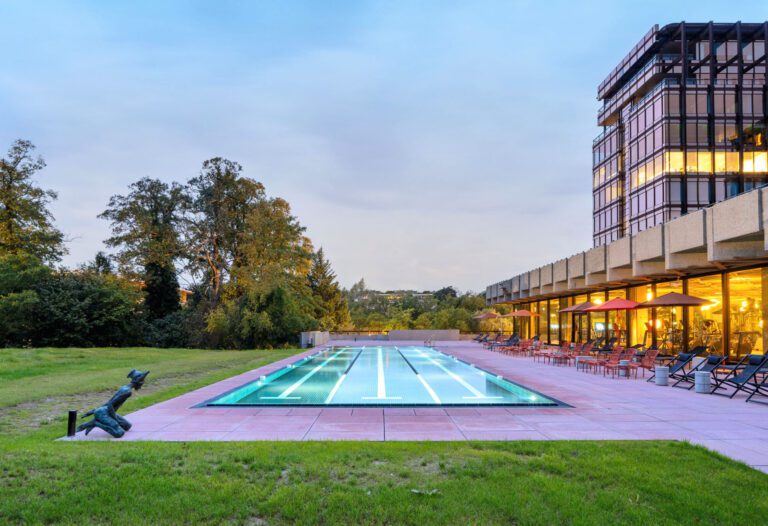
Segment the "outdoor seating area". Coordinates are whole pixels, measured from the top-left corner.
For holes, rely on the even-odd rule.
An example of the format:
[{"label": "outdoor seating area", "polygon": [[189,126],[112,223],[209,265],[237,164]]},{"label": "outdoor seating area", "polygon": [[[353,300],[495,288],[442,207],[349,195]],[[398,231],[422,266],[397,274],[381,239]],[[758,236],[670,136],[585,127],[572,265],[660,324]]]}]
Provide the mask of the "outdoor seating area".
[{"label": "outdoor seating area", "polygon": [[[696,391],[733,398],[740,394],[746,395],[746,401],[768,404],[768,355],[750,354],[735,363],[729,363],[723,355],[709,354],[704,346],[696,347],[689,352],[673,355],[661,355],[659,349],[637,346],[626,348],[616,344],[616,338],[596,340],[581,344],[564,342],[560,345],[542,344],[538,338],[522,340],[515,334],[509,337],[483,335],[474,339],[488,350],[505,355],[522,358],[528,358],[533,361],[558,367],[572,367],[579,372],[617,379],[638,379],[638,372],[648,382],[691,390],[699,383],[705,382],[708,387]],[[656,378],[660,367],[664,374],[663,382]],[[701,375],[706,375],[702,381]]]}]

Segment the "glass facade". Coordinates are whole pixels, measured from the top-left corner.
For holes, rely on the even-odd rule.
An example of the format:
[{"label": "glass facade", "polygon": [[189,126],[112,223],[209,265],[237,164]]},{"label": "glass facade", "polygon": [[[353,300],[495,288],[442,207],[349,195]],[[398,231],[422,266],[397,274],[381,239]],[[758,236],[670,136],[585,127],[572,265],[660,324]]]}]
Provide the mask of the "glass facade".
[{"label": "glass facade", "polygon": [[619,76],[607,89],[604,81],[599,90],[603,105],[598,114],[598,124],[604,127],[603,133],[593,142],[593,237],[595,246],[606,244],[627,235],[631,235],[768,182],[768,143],[765,138],[768,125],[768,104],[766,100],[766,64],[761,59],[765,51],[765,39],[761,24],[683,24],[668,25],[658,31],[656,44],[633,65],[635,73]]},{"label": "glass facade", "polygon": [[[578,343],[607,336],[617,338],[617,343],[623,346],[640,345],[646,347],[657,345],[663,353],[672,354],[703,346],[708,353],[721,354],[727,350],[729,359],[735,360],[747,354],[764,353],[768,348],[768,332],[763,330],[764,320],[768,318],[768,267],[756,268],[709,274],[671,281],[661,281],[637,286],[618,288],[579,295],[552,298],[536,302],[516,304],[515,309],[528,309],[541,315],[529,322],[529,318],[518,318],[521,335],[529,337],[538,334],[542,341],[557,344],[567,341]],[[625,298],[642,303],[671,292],[675,292],[709,300],[709,304],[699,307],[686,307],[640,308],[635,310],[583,313],[559,313],[565,307],[589,301],[596,305],[615,298]],[[530,323],[531,333],[527,332]]]},{"label": "glass facade", "polygon": [[730,273],[728,277],[728,292],[729,302],[728,307],[730,331],[729,348],[729,353],[734,356],[741,356],[745,354],[764,353],[767,348],[765,344],[766,337],[763,326],[766,315],[766,299],[768,269],[762,268]]}]

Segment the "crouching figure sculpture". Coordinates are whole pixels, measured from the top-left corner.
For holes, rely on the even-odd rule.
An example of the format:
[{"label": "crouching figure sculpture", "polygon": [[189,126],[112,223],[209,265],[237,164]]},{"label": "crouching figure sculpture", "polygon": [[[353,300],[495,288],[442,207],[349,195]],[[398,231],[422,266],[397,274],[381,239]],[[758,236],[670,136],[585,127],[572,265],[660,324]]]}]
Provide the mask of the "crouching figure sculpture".
[{"label": "crouching figure sculpture", "polygon": [[108,402],[101,406],[84,414],[83,417],[93,416],[91,420],[80,425],[77,429],[78,432],[84,430],[87,436],[94,428],[98,427],[116,438],[120,438],[131,428],[132,424],[117,412],[127,399],[131,397],[134,389],[139,390],[143,385],[149,371],[143,372],[134,369],[129,372],[127,376],[131,383],[121,386]]}]

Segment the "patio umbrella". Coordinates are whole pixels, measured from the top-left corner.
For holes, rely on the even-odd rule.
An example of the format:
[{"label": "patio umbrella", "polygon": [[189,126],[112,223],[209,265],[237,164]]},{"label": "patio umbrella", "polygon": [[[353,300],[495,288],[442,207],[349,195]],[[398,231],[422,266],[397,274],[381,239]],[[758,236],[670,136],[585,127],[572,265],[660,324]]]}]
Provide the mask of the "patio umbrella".
[{"label": "patio umbrella", "polygon": [[480,320],[484,320],[497,319],[501,317],[500,315],[494,312],[493,312],[487,311],[489,312],[483,312],[474,316],[473,315],[473,319]]},{"label": "patio umbrella", "polygon": [[479,320],[494,319],[498,318],[501,316],[500,315],[494,312],[484,312],[473,316],[473,319]]},{"label": "patio umbrella", "polygon": [[567,313],[582,314],[586,314],[585,310],[593,306],[591,302],[588,301],[578,304],[562,309],[557,312],[562,313]]},{"label": "patio umbrella", "polygon": [[[600,312],[633,310],[640,304],[634,301],[621,298],[614,298],[604,303],[587,308],[584,312]],[[613,333],[620,341],[622,330],[615,330],[615,324]]]},{"label": "patio umbrella", "polygon": [[699,306],[708,305],[712,303],[711,301],[706,299],[673,292],[671,292],[649,301],[639,304],[637,308],[668,307],[676,307]]},{"label": "patio umbrella", "polygon": [[637,308],[640,304],[634,301],[621,298],[615,298],[598,305],[594,305],[583,310],[586,312],[602,312],[614,310],[631,310]]},{"label": "patio umbrella", "polygon": [[513,311],[503,316],[503,317],[522,318],[530,318],[534,316],[539,316],[539,314],[533,313],[527,310],[519,310]]},{"label": "patio umbrella", "polygon": [[[640,304],[637,308],[672,307],[692,307],[710,305],[714,303],[709,300],[684,294],[672,292],[665,294],[654,299]],[[670,338],[669,334],[665,333],[664,340],[662,348],[666,341],[670,341],[671,347],[674,350],[676,343],[674,332]],[[682,334],[682,330],[678,329],[677,334]],[[658,329],[658,325],[655,325],[654,330]],[[656,319],[656,324],[659,322]]]},{"label": "patio umbrella", "polygon": [[516,310],[518,311],[513,311],[503,316],[504,317],[526,317],[539,316],[539,314],[530,312],[531,311],[525,310]]}]

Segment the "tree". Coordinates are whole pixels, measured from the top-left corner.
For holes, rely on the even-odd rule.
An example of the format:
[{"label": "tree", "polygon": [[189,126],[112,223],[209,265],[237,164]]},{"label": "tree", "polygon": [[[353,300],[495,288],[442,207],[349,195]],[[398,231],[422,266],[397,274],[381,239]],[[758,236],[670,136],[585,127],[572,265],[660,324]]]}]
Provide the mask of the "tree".
[{"label": "tree", "polygon": [[238,295],[248,290],[268,292],[279,286],[283,286],[299,293],[308,294],[306,277],[310,271],[312,264],[313,247],[310,240],[304,235],[305,229],[291,213],[290,206],[285,200],[277,198],[263,200],[255,204],[249,212],[245,222],[245,227],[238,235],[239,257],[235,259],[231,269],[231,282],[228,286],[227,296]]},{"label": "tree", "polygon": [[221,298],[222,289],[228,278],[233,265],[238,267],[242,257],[240,242],[243,233],[247,227],[246,223],[254,207],[266,198],[262,183],[241,176],[242,168],[238,163],[217,157],[204,162],[199,176],[191,179],[187,185],[188,199],[186,203],[187,216],[185,234],[185,239],[190,255],[188,268],[193,275],[203,277],[206,283],[208,300],[212,306],[218,304]]},{"label": "tree", "polygon": [[0,346],[16,345],[33,346],[109,346],[142,343],[139,328],[139,294],[133,285],[114,276],[87,272],[53,272],[35,257],[27,254],[12,254],[0,258]]},{"label": "tree", "polygon": [[0,254],[12,254],[25,252],[33,255],[45,262],[59,261],[65,252],[63,244],[63,234],[52,225],[53,218],[47,206],[58,197],[55,192],[37,187],[32,180],[33,176],[46,166],[42,157],[34,157],[35,146],[31,142],[24,140],[17,140],[12,144],[5,158],[0,158]]},{"label": "tree", "polygon": [[93,261],[84,266],[86,271],[102,275],[111,275],[115,273],[113,267],[111,258],[103,252],[100,251],[95,254]]},{"label": "tree", "polygon": [[138,276],[144,281],[147,311],[151,319],[159,319],[179,309],[178,284],[175,262],[183,253],[180,237],[181,215],[185,197],[182,187],[176,183],[168,184],[156,179],[144,178],[129,186],[130,191],[126,196],[116,195],[111,197],[107,208],[99,217],[111,221],[112,236],[104,242],[107,246],[119,248],[116,259],[124,272]]},{"label": "tree", "polygon": [[353,285],[349,291],[349,296],[350,300],[354,301],[358,301],[362,299],[366,294],[367,290],[365,282],[362,277],[358,282]]},{"label": "tree", "polygon": [[434,292],[433,296],[437,301],[441,302],[447,299],[452,298],[457,298],[458,294],[455,288],[448,286],[450,287],[445,287]]},{"label": "tree", "polygon": [[179,285],[177,275],[174,267],[170,265],[162,265],[155,263],[150,263],[145,266],[144,285],[144,291],[146,295],[144,304],[150,319],[160,319],[165,317],[180,309]]},{"label": "tree", "polygon": [[34,289],[38,284],[48,279],[51,273],[50,269],[42,264],[37,257],[24,253],[0,255],[0,321],[0,346],[21,345],[28,343],[28,336],[34,325],[34,313],[39,301],[38,295]]},{"label": "tree", "polygon": [[29,343],[35,346],[121,346],[142,343],[140,324],[141,319],[139,298],[140,294],[131,283],[113,276],[59,272],[37,285],[34,290],[39,299],[34,308],[34,325],[29,332]]},{"label": "tree", "polygon": [[350,325],[351,320],[347,301],[336,279],[336,275],[333,271],[330,263],[325,257],[322,247],[312,256],[312,267],[308,275],[309,286],[317,304],[317,316],[321,330],[331,330],[344,328]]}]

